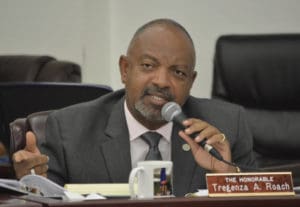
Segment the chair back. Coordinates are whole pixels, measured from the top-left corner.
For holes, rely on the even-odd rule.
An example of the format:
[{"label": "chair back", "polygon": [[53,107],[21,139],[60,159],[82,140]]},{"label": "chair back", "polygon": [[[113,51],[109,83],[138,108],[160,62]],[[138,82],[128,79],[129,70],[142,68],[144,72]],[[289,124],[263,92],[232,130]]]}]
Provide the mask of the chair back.
[{"label": "chair back", "polygon": [[240,104],[249,108],[281,110],[300,110],[300,83],[299,79],[300,75],[300,34],[284,35],[226,35],[222,36],[217,40],[214,64],[213,86],[212,97],[222,98],[228,101]]},{"label": "chair back", "polygon": [[9,142],[10,134],[9,123],[20,117],[26,117],[30,114],[35,112],[52,110],[57,109],[78,103],[92,100],[97,98],[112,91],[111,87],[103,85],[95,84],[71,83],[61,83],[29,82],[23,83],[6,83],[0,84],[0,122],[1,126],[0,131],[0,138],[9,150]]},{"label": "chair back", "polygon": [[298,175],[298,181],[300,184],[300,138],[299,134],[300,124],[300,40],[300,34],[275,34],[271,35],[266,34],[262,35],[223,35],[217,40],[215,53],[212,96],[213,97],[244,106],[246,110],[246,114],[250,128],[253,134],[254,144],[254,149],[259,166],[267,169],[291,169],[291,166],[297,165],[297,171],[292,172]]},{"label": "chair back", "polygon": [[78,64],[68,61],[58,60],[53,57],[49,56],[41,55],[0,55],[0,82],[63,82],[81,82],[81,68]]},{"label": "chair back", "polygon": [[10,156],[8,157],[12,157],[13,153],[24,148],[26,144],[26,132],[28,131],[32,131],[35,135],[37,139],[37,143],[41,142],[45,140],[45,128],[48,115],[53,111],[50,110],[46,111],[36,112],[29,115],[25,118],[19,118],[15,120],[9,124],[10,130],[10,147],[9,152]]}]

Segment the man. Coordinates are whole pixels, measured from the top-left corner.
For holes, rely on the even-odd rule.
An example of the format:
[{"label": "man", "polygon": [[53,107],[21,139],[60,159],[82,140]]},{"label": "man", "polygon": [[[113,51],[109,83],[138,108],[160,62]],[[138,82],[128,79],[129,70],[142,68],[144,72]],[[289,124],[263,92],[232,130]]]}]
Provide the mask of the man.
[{"label": "man", "polygon": [[[47,156],[41,154],[36,146],[34,134],[27,133],[27,145],[25,149],[16,153],[13,158],[16,171],[19,178],[34,169],[36,173],[46,175],[51,179],[61,185],[65,183],[87,183],[128,182],[129,173],[138,161],[144,160],[149,147],[140,136],[148,131],[156,131],[162,135],[159,144],[162,160],[173,160],[173,179],[174,195],[180,196],[205,186],[205,172],[236,172],[236,168],[215,159],[197,144],[206,137],[208,143],[218,150],[225,160],[241,165],[253,166],[254,162],[252,154],[252,139],[244,120],[241,108],[218,101],[199,99],[189,95],[193,83],[196,77],[195,64],[195,51],[193,42],[187,31],[175,21],[167,19],[158,19],[150,22],[139,28],[133,37],[128,47],[127,54],[120,57],[119,63],[121,79],[125,86],[125,90],[120,90],[101,97],[93,101],[68,107],[57,111],[50,115],[47,122],[46,139],[45,143],[39,143],[41,151],[50,157],[49,168],[47,172]],[[169,101],[173,101],[181,105],[184,113],[189,117],[193,117],[182,122],[187,127],[183,132],[180,127],[172,123],[166,123],[161,116],[161,107]],[[188,136],[194,133],[200,133],[194,140]],[[224,138],[225,133],[229,140]],[[187,142],[191,150],[187,146]]]}]

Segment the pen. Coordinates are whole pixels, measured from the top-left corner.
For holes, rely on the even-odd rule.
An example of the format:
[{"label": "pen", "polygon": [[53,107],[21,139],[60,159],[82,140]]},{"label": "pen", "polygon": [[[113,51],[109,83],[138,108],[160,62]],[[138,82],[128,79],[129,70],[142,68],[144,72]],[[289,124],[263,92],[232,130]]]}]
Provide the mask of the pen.
[{"label": "pen", "polygon": [[167,195],[167,190],[168,192],[167,185],[167,179],[166,172],[166,168],[161,168],[160,179],[160,191],[161,195]]}]

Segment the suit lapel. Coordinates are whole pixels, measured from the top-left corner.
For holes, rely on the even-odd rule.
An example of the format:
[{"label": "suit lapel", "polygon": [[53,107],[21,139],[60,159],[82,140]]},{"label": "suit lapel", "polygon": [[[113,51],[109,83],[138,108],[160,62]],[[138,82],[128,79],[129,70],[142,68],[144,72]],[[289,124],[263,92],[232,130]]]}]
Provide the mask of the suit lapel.
[{"label": "suit lapel", "polygon": [[[111,182],[128,182],[129,173],[132,167],[131,164],[131,158],[130,149],[129,134],[125,116],[123,104],[124,104],[124,98],[123,98],[113,106],[111,114],[108,120],[107,128],[106,126],[105,131],[106,136],[107,134],[107,141],[101,144],[101,147],[108,172],[109,173]],[[186,142],[177,134],[180,129],[175,123],[172,132],[172,148],[173,174],[173,179],[174,195],[181,195],[185,192],[189,192],[191,187],[193,177],[197,166],[192,155],[191,151],[183,151],[182,146]]]},{"label": "suit lapel", "polygon": [[174,194],[177,195],[182,195],[184,191],[185,192],[189,192],[196,164],[192,155],[191,151],[184,151],[182,148],[183,144],[187,144],[186,143],[178,134],[179,130],[182,130],[175,124],[173,125],[172,138],[172,151],[173,171],[173,182]]},{"label": "suit lapel", "polygon": [[131,168],[130,144],[129,139],[129,134],[127,126],[126,121],[123,104],[124,104],[124,98],[123,98],[113,106],[111,114],[108,120],[107,126],[104,133],[108,136],[108,141],[104,142],[101,146],[104,158],[106,162],[107,169],[109,173],[111,182],[128,182],[128,178]]}]

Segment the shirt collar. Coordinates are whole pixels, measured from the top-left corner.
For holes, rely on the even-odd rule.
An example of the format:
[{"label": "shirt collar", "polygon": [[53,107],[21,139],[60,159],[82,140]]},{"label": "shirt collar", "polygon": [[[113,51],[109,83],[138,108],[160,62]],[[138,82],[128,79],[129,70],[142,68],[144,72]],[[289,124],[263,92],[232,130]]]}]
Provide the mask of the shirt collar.
[{"label": "shirt collar", "polygon": [[[128,108],[125,99],[124,104],[124,108],[126,120],[129,132],[129,137],[131,142],[132,141],[139,137],[146,132],[150,131],[150,130],[144,126],[134,118]],[[173,126],[173,122],[169,122],[164,125],[156,130],[151,130],[151,131],[155,131],[162,135],[169,143],[171,139],[172,128]]]}]

